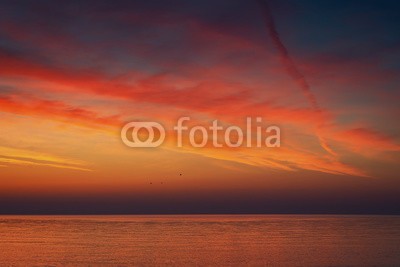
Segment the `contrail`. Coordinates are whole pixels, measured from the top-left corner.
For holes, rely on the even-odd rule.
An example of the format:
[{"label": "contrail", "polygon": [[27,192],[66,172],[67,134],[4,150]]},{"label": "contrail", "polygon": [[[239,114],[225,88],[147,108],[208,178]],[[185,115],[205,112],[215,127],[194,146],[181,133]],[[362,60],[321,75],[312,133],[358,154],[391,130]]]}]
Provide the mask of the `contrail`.
[{"label": "contrail", "polygon": [[[276,48],[278,52],[280,60],[285,69],[287,73],[296,83],[301,90],[303,94],[307,99],[313,109],[319,114],[321,111],[315,96],[312,91],[309,84],[302,73],[301,73],[292,59],[289,54],[287,49],[281,40],[279,34],[276,29],[275,23],[268,4],[267,0],[258,0],[262,7],[263,16],[265,20],[268,32],[273,44]],[[317,134],[321,147],[325,149],[329,153],[333,155],[337,155],[330,147],[327,143],[325,139],[319,134],[319,129],[321,128],[321,124],[319,124]]]}]

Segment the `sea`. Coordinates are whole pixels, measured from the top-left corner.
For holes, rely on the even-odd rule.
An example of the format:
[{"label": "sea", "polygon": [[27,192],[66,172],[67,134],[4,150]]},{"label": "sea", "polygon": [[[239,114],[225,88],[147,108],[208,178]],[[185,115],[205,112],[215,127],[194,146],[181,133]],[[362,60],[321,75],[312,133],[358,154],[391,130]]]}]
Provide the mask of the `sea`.
[{"label": "sea", "polygon": [[0,215],[0,266],[400,266],[400,216],[300,215],[163,215],[79,216],[28,216]]}]

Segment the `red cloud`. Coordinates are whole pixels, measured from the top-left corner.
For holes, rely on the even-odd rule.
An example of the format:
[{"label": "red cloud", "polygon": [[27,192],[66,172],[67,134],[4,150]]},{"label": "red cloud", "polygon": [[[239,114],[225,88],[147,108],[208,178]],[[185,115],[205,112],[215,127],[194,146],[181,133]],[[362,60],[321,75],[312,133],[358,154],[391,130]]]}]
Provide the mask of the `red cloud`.
[{"label": "red cloud", "polygon": [[336,139],[342,142],[347,144],[354,149],[358,150],[381,151],[400,151],[400,145],[396,143],[393,139],[376,131],[370,129],[362,128],[353,129],[342,131],[336,134]]}]

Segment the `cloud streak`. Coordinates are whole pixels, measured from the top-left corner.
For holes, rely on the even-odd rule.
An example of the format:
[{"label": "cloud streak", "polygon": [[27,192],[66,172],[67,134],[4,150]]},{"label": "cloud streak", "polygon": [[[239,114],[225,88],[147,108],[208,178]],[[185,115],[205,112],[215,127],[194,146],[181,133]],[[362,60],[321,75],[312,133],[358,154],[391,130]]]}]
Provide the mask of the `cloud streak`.
[{"label": "cloud streak", "polygon": [[[268,32],[269,35],[280,56],[280,59],[288,75],[295,81],[297,85],[301,90],[315,112],[320,113],[321,111],[320,107],[317,101],[315,96],[312,91],[310,86],[304,75],[300,72],[290,55],[287,49],[281,40],[279,34],[276,29],[275,23],[269,6],[267,0],[259,0],[259,2],[263,8],[263,16],[265,20]],[[329,145],[325,138],[320,134],[318,129],[317,134],[319,140],[321,145],[326,151],[332,155],[336,156],[336,154]],[[323,126],[321,125],[317,128],[321,128]]]},{"label": "cloud streak", "polygon": [[55,168],[67,169],[81,171],[92,171],[86,163],[77,160],[64,158],[52,155],[45,154],[32,151],[24,149],[19,149],[8,147],[0,146],[0,162],[8,165],[2,165],[5,167],[12,165],[33,166],[43,166]]}]

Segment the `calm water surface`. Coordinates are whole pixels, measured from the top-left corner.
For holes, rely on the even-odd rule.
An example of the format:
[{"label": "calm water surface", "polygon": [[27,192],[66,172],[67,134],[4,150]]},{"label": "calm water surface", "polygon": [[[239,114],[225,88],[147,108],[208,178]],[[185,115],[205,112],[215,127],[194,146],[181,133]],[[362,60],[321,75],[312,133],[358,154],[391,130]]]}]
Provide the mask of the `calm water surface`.
[{"label": "calm water surface", "polygon": [[271,265],[276,266],[400,266],[400,217],[392,216],[288,216],[275,215],[247,216],[0,216],[0,266],[16,265],[20,266],[31,265],[62,266],[113,265],[123,266],[127,265],[146,266],[152,265],[199,266],[207,265],[230,266],[244,265],[257,266]]}]

